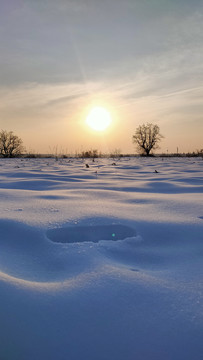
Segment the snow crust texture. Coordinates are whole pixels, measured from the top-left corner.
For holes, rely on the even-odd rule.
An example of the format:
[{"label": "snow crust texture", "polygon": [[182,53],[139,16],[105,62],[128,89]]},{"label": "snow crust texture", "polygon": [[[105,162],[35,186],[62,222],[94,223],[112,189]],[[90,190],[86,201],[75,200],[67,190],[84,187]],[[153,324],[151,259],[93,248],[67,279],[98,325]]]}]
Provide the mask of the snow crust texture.
[{"label": "snow crust texture", "polygon": [[80,360],[84,359],[93,360],[199,360],[203,358],[203,196],[203,162],[201,158],[123,158],[119,159],[99,159],[95,162],[76,159],[0,159],[0,292],[1,296],[0,317],[0,360]]}]

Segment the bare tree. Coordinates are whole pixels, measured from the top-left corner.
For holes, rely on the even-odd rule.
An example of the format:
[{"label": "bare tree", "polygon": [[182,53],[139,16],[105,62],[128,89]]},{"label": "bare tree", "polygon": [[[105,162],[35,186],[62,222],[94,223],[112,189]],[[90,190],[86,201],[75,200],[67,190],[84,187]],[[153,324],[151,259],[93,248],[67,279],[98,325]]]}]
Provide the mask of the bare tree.
[{"label": "bare tree", "polygon": [[14,135],[12,131],[6,132],[8,131],[2,130],[0,132],[0,155],[2,155],[4,157],[14,157],[20,155],[24,150],[23,143],[21,139],[18,136]]},{"label": "bare tree", "polygon": [[164,137],[160,134],[160,130],[158,125],[154,125],[150,123],[145,124],[141,125],[137,128],[135,133],[133,136],[133,143],[135,143],[137,148],[138,152],[147,156],[149,156],[151,151],[156,149],[159,148],[158,144],[161,140]]}]

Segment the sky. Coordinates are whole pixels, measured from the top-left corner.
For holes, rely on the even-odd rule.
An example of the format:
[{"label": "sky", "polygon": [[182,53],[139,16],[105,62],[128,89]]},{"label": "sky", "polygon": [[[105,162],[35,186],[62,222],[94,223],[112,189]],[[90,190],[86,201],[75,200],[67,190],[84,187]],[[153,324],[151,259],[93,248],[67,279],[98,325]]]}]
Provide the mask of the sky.
[{"label": "sky", "polygon": [[[159,125],[161,133],[164,137],[161,143],[159,152],[182,152],[193,151],[203,148],[203,6],[202,0],[63,0],[1,0],[0,5],[0,129],[12,131],[21,138],[28,152],[43,153],[74,153],[89,149],[98,149],[104,152],[111,152],[117,149],[124,153],[135,153],[135,147],[131,141],[137,127],[147,122]],[[97,132],[86,126],[85,119],[93,106],[105,107],[111,113],[112,122],[108,129],[102,132]]]}]

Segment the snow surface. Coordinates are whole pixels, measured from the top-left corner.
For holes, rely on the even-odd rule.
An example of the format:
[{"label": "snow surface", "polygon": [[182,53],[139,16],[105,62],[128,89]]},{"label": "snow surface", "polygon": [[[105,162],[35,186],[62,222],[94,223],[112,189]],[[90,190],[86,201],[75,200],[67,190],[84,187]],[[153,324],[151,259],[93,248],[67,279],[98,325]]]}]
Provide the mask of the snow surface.
[{"label": "snow surface", "polygon": [[[199,360],[203,359],[203,201],[203,160],[199,158],[124,158],[120,160],[103,159],[83,161],[79,159],[0,159],[0,317],[0,360],[6,360],[125,360]],[[88,161],[89,167],[84,166]]]}]

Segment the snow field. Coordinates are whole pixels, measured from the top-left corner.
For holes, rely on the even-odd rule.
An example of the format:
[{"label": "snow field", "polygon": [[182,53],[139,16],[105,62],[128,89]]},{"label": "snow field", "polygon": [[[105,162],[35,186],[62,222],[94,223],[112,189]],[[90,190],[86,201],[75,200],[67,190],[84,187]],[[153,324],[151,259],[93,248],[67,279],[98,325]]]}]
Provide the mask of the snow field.
[{"label": "snow field", "polygon": [[[0,159],[0,285],[1,295],[0,360],[44,359],[130,360],[156,359],[175,360],[200,360],[203,355],[203,289],[202,285],[203,273],[202,257],[203,253],[203,162],[201,158],[149,158],[124,158],[117,161],[109,159],[99,159],[95,161],[42,159]],[[89,169],[84,165],[88,161]]]}]

